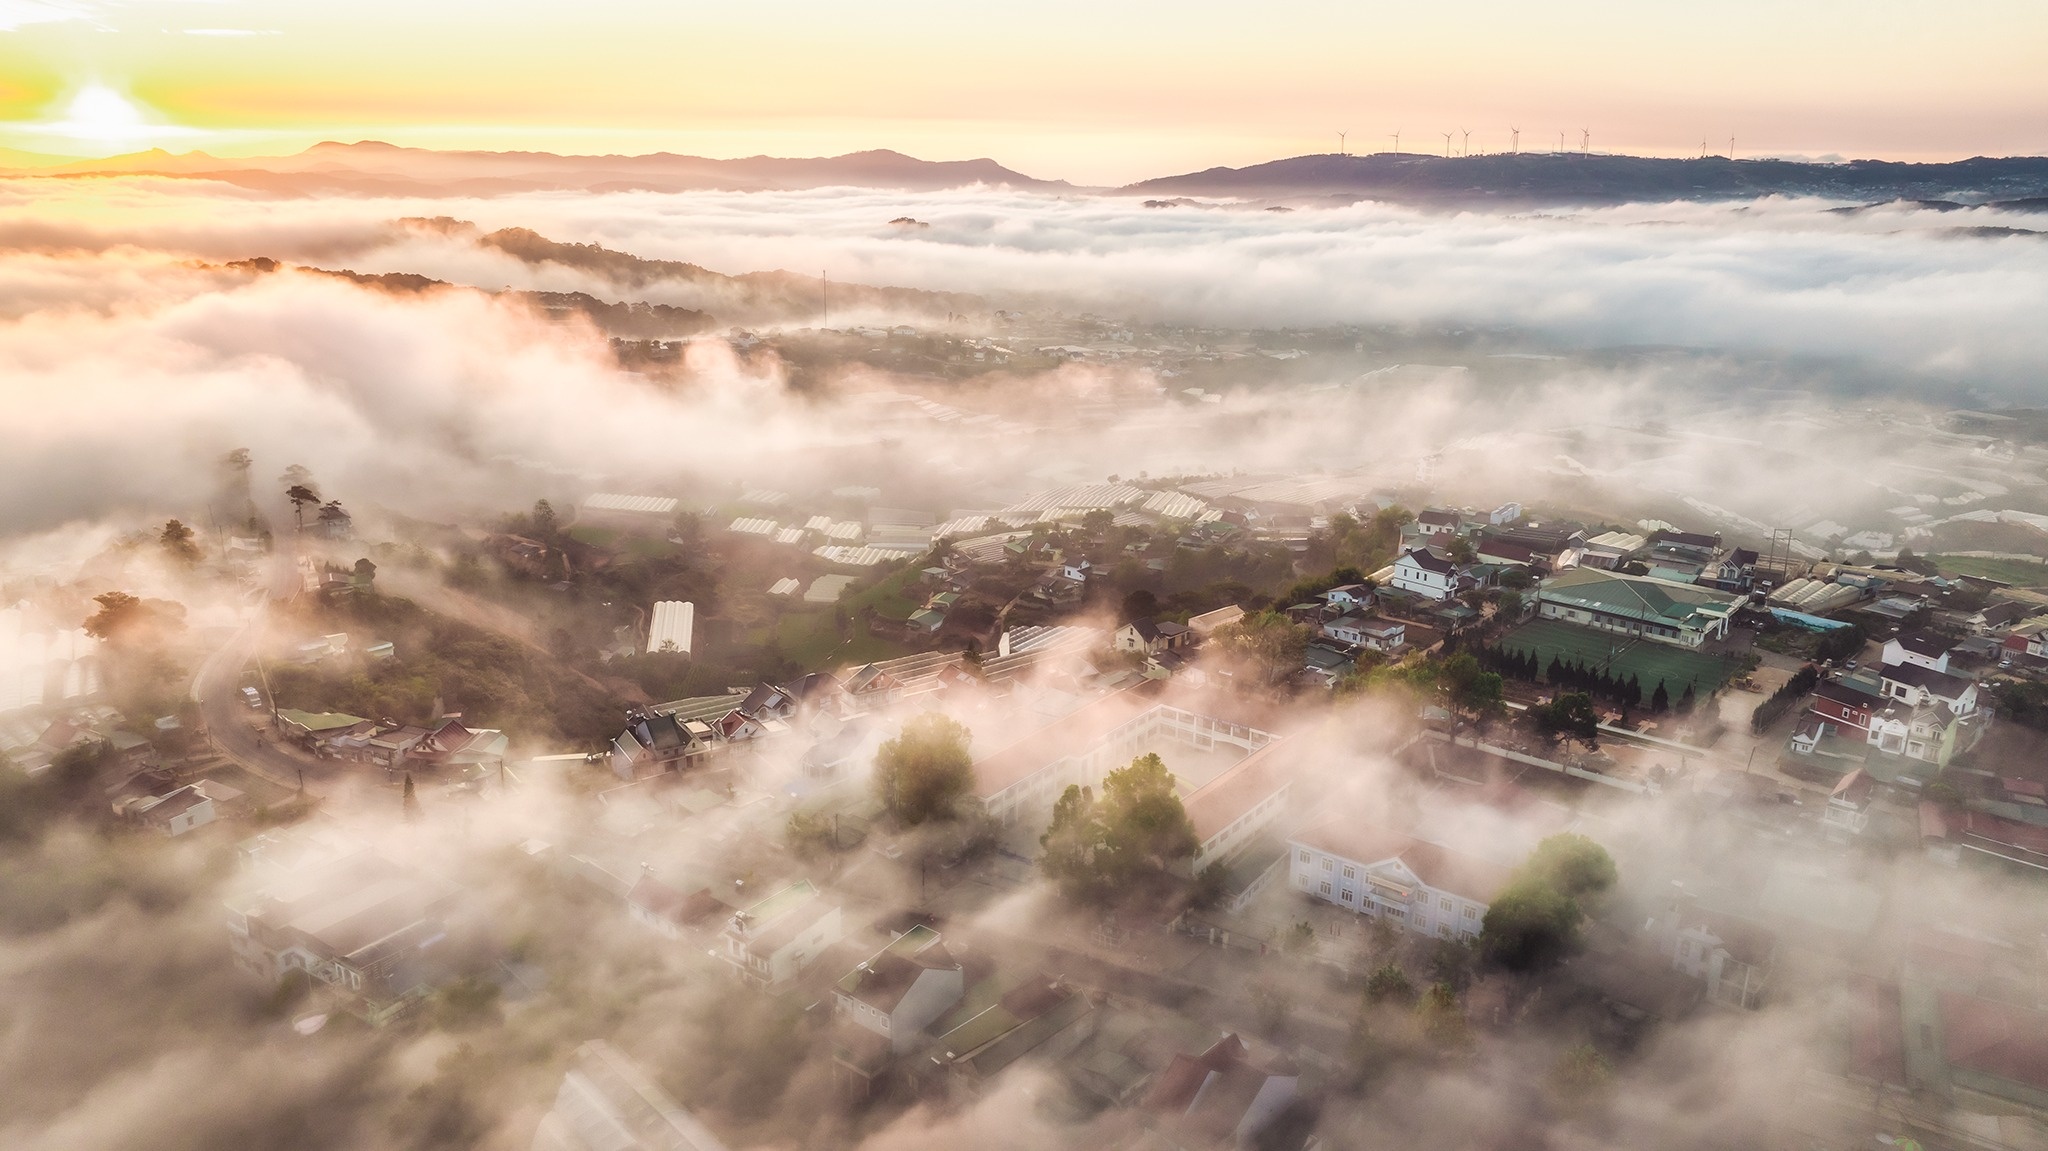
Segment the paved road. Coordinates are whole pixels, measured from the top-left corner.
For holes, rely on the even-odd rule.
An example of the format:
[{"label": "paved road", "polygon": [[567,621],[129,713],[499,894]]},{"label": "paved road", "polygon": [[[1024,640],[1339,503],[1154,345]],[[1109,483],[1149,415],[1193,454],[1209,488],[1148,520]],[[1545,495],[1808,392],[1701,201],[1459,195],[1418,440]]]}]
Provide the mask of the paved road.
[{"label": "paved road", "polygon": [[[265,728],[251,721],[261,714],[250,709],[240,691],[242,675],[264,630],[264,617],[260,610],[247,624],[203,662],[194,677],[190,698],[197,704],[214,748],[239,766],[278,786],[296,790],[300,785],[300,770],[306,763],[275,745],[275,734],[266,734]],[[321,773],[316,770],[307,772],[307,793],[317,794],[314,784]]]}]

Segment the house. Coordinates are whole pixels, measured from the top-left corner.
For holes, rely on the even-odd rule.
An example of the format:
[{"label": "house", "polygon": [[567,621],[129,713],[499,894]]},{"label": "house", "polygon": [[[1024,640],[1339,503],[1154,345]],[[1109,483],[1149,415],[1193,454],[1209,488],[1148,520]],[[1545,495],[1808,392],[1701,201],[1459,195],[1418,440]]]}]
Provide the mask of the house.
[{"label": "house", "polygon": [[941,1020],[926,1074],[941,1074],[952,1088],[975,1092],[1020,1059],[1054,1060],[1070,1055],[1094,1034],[1097,1010],[1087,996],[1058,978],[1034,976],[1015,986],[991,1004],[977,1008],[971,1003]]},{"label": "house", "polygon": [[1206,637],[1222,627],[1236,623],[1244,617],[1244,610],[1239,605],[1230,605],[1213,611],[1191,617],[1188,622],[1189,629],[1199,637]]},{"label": "house", "polygon": [[844,695],[852,704],[862,707],[877,706],[895,701],[903,686],[896,678],[874,664],[870,663],[851,671],[839,685]]},{"label": "house", "polygon": [[906,631],[929,635],[937,632],[943,627],[946,617],[944,611],[931,607],[926,607],[912,613],[905,622]]},{"label": "house", "polygon": [[1235,1034],[1227,1034],[1198,1055],[1177,1053],[1155,1078],[1142,1101],[1142,1107],[1162,1117],[1163,1134],[1177,1147],[1257,1147],[1259,1138],[1293,1102],[1299,1089],[1299,1069],[1283,1057],[1264,1063],[1252,1061],[1246,1044]]},{"label": "house", "polygon": [[1728,593],[1670,581],[1581,567],[1567,570],[1542,581],[1537,591],[1538,613],[1543,618],[1689,647],[1728,637],[1730,621],[1742,601]]},{"label": "house", "polygon": [[551,1109],[542,1119],[531,1143],[532,1151],[724,1151],[726,1146],[706,1127],[652,1080],[646,1072],[605,1041],[590,1041],[577,1048]]},{"label": "house", "polygon": [[285,737],[316,753],[324,749],[336,738],[345,736],[371,723],[367,719],[343,713],[313,713],[295,709],[280,709],[275,713],[280,733]]},{"label": "house", "polygon": [[1086,560],[1064,562],[1061,567],[1060,574],[1062,578],[1077,584],[1082,584],[1087,581],[1092,570],[1092,564]]},{"label": "house", "polygon": [[1362,914],[1392,922],[1418,933],[1453,939],[1477,938],[1488,906],[1509,881],[1509,868],[1353,818],[1336,818],[1314,826],[1289,840],[1291,884],[1310,897]]},{"label": "house", "polygon": [[1296,769],[1281,739],[1262,746],[1186,796],[1184,807],[1196,837],[1197,849],[1189,864],[1191,874],[1198,874],[1216,864],[1230,862],[1260,840],[1264,832],[1286,814]]},{"label": "house", "polygon": [[842,935],[840,906],[821,895],[808,880],[796,882],[731,915],[723,932],[718,952],[742,980],[756,987],[775,989],[787,985]]},{"label": "house", "polygon": [[1856,738],[1862,739],[1868,735],[1873,717],[1883,706],[1883,699],[1877,691],[1854,680],[1826,681],[1818,685],[1809,700],[1809,711],[1831,724],[1856,733]]},{"label": "house", "polygon": [[230,944],[238,965],[271,983],[296,970],[325,985],[349,1012],[378,1027],[392,1020],[429,995],[453,973],[443,962],[449,931],[445,915],[457,896],[454,886],[404,868],[368,851],[356,851],[288,870],[266,886],[227,904]]},{"label": "house", "polygon": [[1345,612],[1366,608],[1371,605],[1373,588],[1368,584],[1343,584],[1329,589],[1319,596],[1331,609]]},{"label": "house", "polygon": [[1945,767],[1955,755],[1973,745],[1983,727],[1972,716],[1957,712],[1952,705],[1932,700],[1904,708],[1893,706],[1873,715],[1866,741],[1879,752]]},{"label": "house", "polygon": [[1433,600],[1444,600],[1455,594],[1459,587],[1459,568],[1445,554],[1430,547],[1406,549],[1393,566],[1392,583],[1395,588]]},{"label": "house", "polygon": [[1449,538],[1458,534],[1462,518],[1457,511],[1443,508],[1427,508],[1418,514],[1415,521],[1417,530],[1427,537]]},{"label": "house", "polygon": [[630,712],[626,727],[611,743],[610,760],[613,771],[621,778],[629,780],[643,773],[678,771],[684,766],[695,745],[694,739],[674,715]]},{"label": "house", "polygon": [[1403,621],[1381,618],[1366,620],[1359,628],[1360,646],[1382,653],[1395,653],[1407,645],[1407,624]]},{"label": "house", "polygon": [[1938,672],[1948,672],[1952,647],[1946,638],[1928,632],[1906,632],[1887,640],[1884,646],[1882,660],[1885,665],[1912,665]]},{"label": "house", "polygon": [[1680,892],[1648,923],[1647,933],[1652,948],[1676,970],[1706,984],[1707,999],[1724,1006],[1752,1011],[1761,1005],[1777,955],[1776,935],[1749,920],[1700,908],[1689,895]]},{"label": "house", "polygon": [[1874,798],[1875,780],[1860,767],[1844,775],[1831,791],[1822,819],[1823,825],[1832,836],[1860,835],[1867,829],[1870,817],[1869,810]]},{"label": "house", "polygon": [[685,892],[662,882],[649,871],[644,871],[625,897],[628,912],[633,921],[670,940],[679,940],[688,932],[708,926],[729,909],[713,895],[707,886]]},{"label": "house", "polygon": [[1118,651],[1130,653],[1156,654],[1181,648],[1188,645],[1194,636],[1187,626],[1171,622],[1155,622],[1151,620],[1135,620],[1118,629],[1112,638],[1112,647]]},{"label": "house", "polygon": [[895,937],[888,945],[841,977],[835,987],[834,1011],[840,1017],[887,1040],[892,1053],[900,1055],[912,1049],[929,1026],[955,1007],[965,992],[963,968],[943,944],[938,932],[921,924]]},{"label": "house", "polygon": [[1321,634],[1347,645],[1356,646],[1363,646],[1363,628],[1374,621],[1359,613],[1348,613],[1335,619],[1325,621],[1321,627]]},{"label": "house", "polygon": [[1487,522],[1490,526],[1497,527],[1509,524],[1521,519],[1524,514],[1523,506],[1516,502],[1509,502],[1498,506],[1487,515]]},{"label": "house", "polygon": [[403,754],[402,761],[389,770],[421,770],[475,768],[493,770],[502,766],[509,741],[502,732],[494,729],[470,729],[456,716],[446,716],[422,738],[416,741]]},{"label": "house", "polygon": [[1977,706],[1977,685],[1974,681],[1917,663],[1895,663],[1887,662],[1880,671],[1884,695],[1914,708],[1931,701],[1946,704],[1959,715],[1973,714]]},{"label": "house", "polygon": [[1481,562],[1495,565],[1528,567],[1537,564],[1540,558],[1534,550],[1526,545],[1490,536],[1483,536],[1474,552]]},{"label": "house", "polygon": [[217,817],[215,801],[198,785],[185,785],[160,796],[144,797],[129,801],[124,808],[124,813],[153,829],[171,837],[175,837],[214,821]]}]

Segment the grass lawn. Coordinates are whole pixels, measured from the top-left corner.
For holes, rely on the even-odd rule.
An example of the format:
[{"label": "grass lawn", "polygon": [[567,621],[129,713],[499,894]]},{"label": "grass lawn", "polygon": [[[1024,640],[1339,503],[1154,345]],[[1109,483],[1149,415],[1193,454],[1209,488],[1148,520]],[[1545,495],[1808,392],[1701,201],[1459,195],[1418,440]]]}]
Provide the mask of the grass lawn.
[{"label": "grass lawn", "polygon": [[568,534],[577,541],[633,558],[649,558],[670,555],[676,551],[675,545],[668,543],[665,539],[588,525],[571,527]]},{"label": "grass lawn", "polygon": [[866,635],[856,635],[849,641],[843,641],[835,624],[832,609],[787,611],[775,623],[775,637],[784,655],[808,670],[823,670],[844,665],[854,665],[909,654],[906,648],[885,639]]},{"label": "grass lawn", "polygon": [[1568,664],[1577,662],[1593,668],[1605,667],[1619,680],[1636,675],[1646,698],[1654,692],[1658,681],[1664,681],[1668,697],[1676,700],[1690,684],[1702,698],[1722,683],[1730,669],[1718,656],[1665,644],[1621,636],[1551,620],[1533,620],[1503,637],[1500,646],[1508,651],[1534,651],[1540,666],[1546,668],[1554,656]]},{"label": "grass lawn", "polygon": [[873,586],[841,602],[850,618],[857,617],[862,607],[872,607],[879,618],[898,621],[906,619],[924,603],[923,590],[913,586],[919,577],[919,568],[907,564],[902,570],[885,578]]},{"label": "grass lawn", "polygon": [[2020,587],[2048,587],[2048,563],[2032,562],[2023,560],[1937,555],[1927,556],[1943,573],[1996,580]]}]

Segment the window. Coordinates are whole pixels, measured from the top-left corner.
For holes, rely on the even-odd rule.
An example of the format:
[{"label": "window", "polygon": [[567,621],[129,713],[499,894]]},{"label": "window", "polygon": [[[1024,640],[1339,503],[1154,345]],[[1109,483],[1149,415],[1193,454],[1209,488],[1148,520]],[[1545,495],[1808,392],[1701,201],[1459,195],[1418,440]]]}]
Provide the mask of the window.
[{"label": "window", "polygon": [[1452,910],[1453,906],[1452,902],[1448,897],[1439,899],[1440,909],[1447,912]]},{"label": "window", "polygon": [[1356,878],[1355,867],[1347,865],[1343,869],[1343,877],[1347,880],[1352,880]]},{"label": "window", "polygon": [[1322,868],[1327,872],[1334,870],[1334,861],[1328,858],[1322,859]]},{"label": "window", "polygon": [[1310,862],[1310,854],[1306,849],[1298,851],[1298,861],[1302,863],[1306,863]]},{"label": "window", "polygon": [[1326,881],[1320,884],[1320,891],[1322,895],[1327,896],[1331,894],[1332,890],[1332,885]]},{"label": "window", "polygon": [[1438,932],[1441,937],[1448,938],[1452,935],[1452,927],[1448,924],[1440,924],[1438,927]]},{"label": "window", "polygon": [[1469,905],[1463,908],[1463,917],[1469,920],[1478,919],[1478,913],[1477,908]]},{"label": "window", "polygon": [[1354,901],[1354,892],[1346,888],[1342,893],[1341,897],[1344,902],[1349,903]]}]

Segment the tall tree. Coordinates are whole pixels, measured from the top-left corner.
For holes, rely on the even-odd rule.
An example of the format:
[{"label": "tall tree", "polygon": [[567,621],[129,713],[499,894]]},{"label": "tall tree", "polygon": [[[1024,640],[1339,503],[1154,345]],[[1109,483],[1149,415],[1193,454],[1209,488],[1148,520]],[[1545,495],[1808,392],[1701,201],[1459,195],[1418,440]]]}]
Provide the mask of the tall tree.
[{"label": "tall tree", "polygon": [[319,504],[320,498],[316,490],[307,484],[294,484],[286,488],[285,497],[292,505],[298,529],[303,529],[303,513],[306,506]]},{"label": "tall tree", "polygon": [[543,498],[536,501],[532,513],[532,520],[536,537],[544,541],[553,538],[559,527],[557,513],[548,500]]},{"label": "tall tree", "polygon": [[896,818],[909,825],[954,817],[956,802],[968,792],[973,783],[972,760],[969,751],[971,733],[962,724],[937,713],[924,713],[907,722],[897,735],[878,748],[873,783],[876,795]]},{"label": "tall tree", "polygon": [[1215,640],[1225,655],[1239,662],[1257,683],[1268,686],[1279,683],[1302,669],[1311,631],[1304,625],[1296,624],[1283,613],[1262,610],[1217,630]]},{"label": "tall tree", "polygon": [[201,559],[201,553],[196,541],[193,529],[174,518],[166,522],[159,535],[159,544],[170,558],[176,562],[188,566],[195,565]]}]

